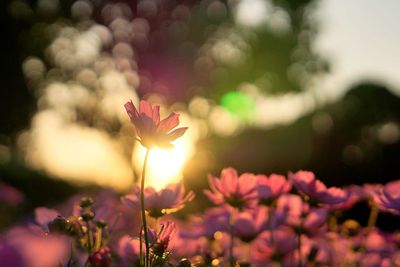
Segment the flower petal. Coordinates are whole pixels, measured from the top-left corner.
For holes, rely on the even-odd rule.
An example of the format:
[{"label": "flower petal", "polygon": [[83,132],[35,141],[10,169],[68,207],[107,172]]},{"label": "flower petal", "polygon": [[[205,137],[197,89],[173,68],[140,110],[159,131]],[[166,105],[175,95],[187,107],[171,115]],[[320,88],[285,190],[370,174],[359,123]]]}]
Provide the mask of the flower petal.
[{"label": "flower petal", "polygon": [[157,132],[162,133],[167,133],[171,130],[179,125],[179,114],[172,112],[168,117],[164,119],[159,123],[157,128]]},{"label": "flower petal", "polygon": [[139,112],[140,114],[144,114],[148,116],[150,118],[154,117],[153,116],[153,109],[149,102],[145,101],[146,100],[141,100],[140,103]]}]

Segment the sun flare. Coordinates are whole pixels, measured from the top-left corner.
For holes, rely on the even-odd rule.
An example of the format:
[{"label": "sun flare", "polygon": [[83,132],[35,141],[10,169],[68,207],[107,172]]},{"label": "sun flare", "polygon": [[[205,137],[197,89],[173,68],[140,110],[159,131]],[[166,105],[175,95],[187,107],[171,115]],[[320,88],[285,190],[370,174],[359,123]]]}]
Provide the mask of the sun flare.
[{"label": "sun flare", "polygon": [[[186,144],[184,139],[181,139],[174,142],[175,147],[171,150],[153,149],[150,152],[147,169],[146,180],[146,186],[151,186],[158,190],[164,188],[167,184],[171,183],[175,183],[180,181],[182,177],[182,170],[191,152],[189,146]],[[136,162],[143,162],[145,153],[145,148],[141,146],[136,146],[134,153],[135,157],[138,161]],[[135,164],[136,170],[141,173],[142,164]]]}]

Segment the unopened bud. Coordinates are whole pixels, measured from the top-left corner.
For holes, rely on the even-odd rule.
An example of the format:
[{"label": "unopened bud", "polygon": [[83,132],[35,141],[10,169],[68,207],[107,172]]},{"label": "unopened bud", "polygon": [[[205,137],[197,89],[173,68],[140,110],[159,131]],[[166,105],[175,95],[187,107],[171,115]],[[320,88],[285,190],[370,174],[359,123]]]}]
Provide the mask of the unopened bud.
[{"label": "unopened bud", "polygon": [[111,264],[111,253],[109,248],[107,247],[103,247],[98,251],[94,253],[89,257],[89,261],[92,267],[109,267]]},{"label": "unopened bud", "polygon": [[80,206],[82,208],[86,208],[90,207],[94,204],[94,200],[92,198],[88,197],[85,197],[81,199]]}]

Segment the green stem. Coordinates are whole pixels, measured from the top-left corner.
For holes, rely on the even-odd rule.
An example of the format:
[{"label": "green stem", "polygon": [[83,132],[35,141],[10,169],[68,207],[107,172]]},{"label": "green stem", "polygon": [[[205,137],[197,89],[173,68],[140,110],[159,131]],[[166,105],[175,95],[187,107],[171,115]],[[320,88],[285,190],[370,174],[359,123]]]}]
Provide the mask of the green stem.
[{"label": "green stem", "polygon": [[150,150],[151,149],[147,148],[145,156],[142,170],[141,185],[140,197],[141,201],[141,213],[143,228],[145,244],[145,250],[146,248],[145,255],[145,262],[144,267],[149,267],[149,244],[147,232],[147,224],[145,211],[144,198],[144,191],[145,179],[147,163]]}]

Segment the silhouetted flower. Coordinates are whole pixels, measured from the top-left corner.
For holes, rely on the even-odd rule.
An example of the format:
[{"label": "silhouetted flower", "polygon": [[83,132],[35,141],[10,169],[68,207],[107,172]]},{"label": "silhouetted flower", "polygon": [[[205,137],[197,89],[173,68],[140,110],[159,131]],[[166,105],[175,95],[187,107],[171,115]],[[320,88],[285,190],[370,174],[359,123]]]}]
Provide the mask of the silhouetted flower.
[{"label": "silhouetted flower", "polygon": [[253,174],[249,173],[245,173],[239,176],[238,175],[236,170],[232,168],[224,168],[221,173],[221,179],[210,175],[208,178],[211,190],[205,190],[204,193],[211,201],[217,205],[221,205],[225,203],[231,206],[239,209],[252,207],[257,204],[257,176]]},{"label": "silhouetted flower", "polygon": [[[150,187],[145,188],[144,193],[144,203],[145,209],[151,217],[157,218],[167,214],[175,212],[184,207],[185,203],[193,200],[195,196],[193,192],[189,191],[185,196],[185,191],[182,183],[170,184],[165,188],[157,192],[154,188]],[[122,197],[122,201],[127,204],[136,208],[140,208],[140,188],[135,186],[133,194]]]},{"label": "silhouetted flower", "polygon": [[156,106],[152,107],[147,101],[142,100],[140,101],[139,112],[135,107],[131,100],[124,105],[131,121],[135,127],[139,140],[144,147],[149,148],[155,147],[166,148],[172,148],[173,146],[171,142],[182,136],[188,128],[186,127],[179,128],[172,130],[179,125],[179,115],[173,112],[166,118],[160,121],[160,114],[159,112],[160,106]]},{"label": "silhouetted flower", "polygon": [[290,179],[295,187],[301,192],[310,198],[310,202],[316,202],[322,204],[337,204],[343,202],[347,199],[346,193],[340,188],[334,187],[327,188],[320,180],[316,179],[314,173],[306,171],[299,171],[294,174],[292,173],[289,174]]}]

